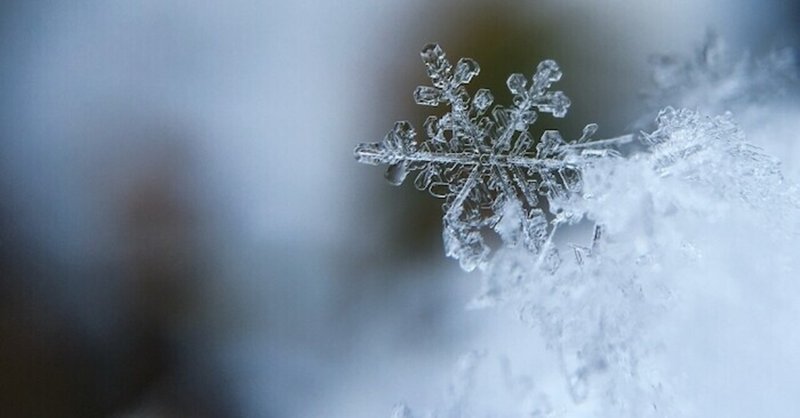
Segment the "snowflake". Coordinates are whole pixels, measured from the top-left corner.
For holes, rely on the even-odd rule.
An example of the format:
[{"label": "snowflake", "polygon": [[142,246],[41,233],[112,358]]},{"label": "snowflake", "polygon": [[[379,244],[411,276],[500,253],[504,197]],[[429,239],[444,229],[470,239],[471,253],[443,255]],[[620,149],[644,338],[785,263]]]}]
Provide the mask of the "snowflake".
[{"label": "snowflake", "polygon": [[487,89],[479,89],[471,98],[465,86],[481,71],[478,63],[471,58],[462,58],[453,67],[438,44],[428,44],[420,53],[433,85],[417,87],[414,93],[415,103],[427,106],[449,105],[450,111],[439,117],[430,115],[424,123],[425,138],[420,140],[409,121],[398,121],[381,142],[359,144],[353,152],[359,162],[375,165],[387,164],[386,178],[394,185],[401,185],[409,174],[417,173],[414,184],[419,190],[426,190],[435,197],[444,199],[443,236],[446,254],[458,260],[465,271],[485,266],[490,252],[485,236],[486,231],[493,230],[499,234],[505,247],[522,247],[540,256],[541,262],[552,271],[558,266],[558,253],[549,243],[557,226],[562,223],[575,221],[580,217],[562,208],[581,188],[581,168],[592,159],[616,154],[608,146],[632,140],[632,136],[600,141],[589,141],[598,128],[596,124],[588,124],[578,140],[566,142],[557,130],[546,130],[536,142],[529,131],[541,112],[560,118],[566,115],[571,102],[563,92],[550,90],[552,84],[560,80],[563,75],[555,61],[542,60],[530,80],[519,72],[508,77],[507,85],[513,96],[513,105],[509,107],[497,105],[492,108],[493,94]]},{"label": "snowflake", "polygon": [[[414,173],[416,187],[444,200],[444,239],[447,255],[458,259],[465,270],[482,269],[482,292],[469,306],[512,308],[522,322],[536,329],[546,348],[556,356],[547,367],[564,379],[566,392],[528,385],[503,387],[509,379],[485,373],[471,356],[459,368],[446,407],[425,416],[503,415],[510,408],[527,416],[565,416],[569,414],[623,417],[683,416],[704,404],[695,400],[688,378],[705,380],[686,365],[685,349],[670,353],[675,346],[706,347],[708,339],[679,331],[688,320],[705,321],[707,299],[726,300],[732,287],[742,294],[748,289],[768,290],[756,279],[768,277],[778,295],[798,276],[794,253],[800,233],[800,189],[782,176],[780,162],[749,142],[730,112],[708,112],[716,108],[742,110],[788,85],[780,78],[793,76],[791,54],[777,53],[762,62],[734,59],[711,41],[692,61],[662,59],[656,81],[662,89],[652,96],[680,106],[663,108],[638,134],[603,140],[590,140],[598,126],[590,123],[579,140],[565,141],[557,131],[547,130],[535,141],[529,131],[541,112],[564,118],[570,102],[562,92],[549,90],[562,76],[554,61],[543,61],[531,79],[516,73],[506,81],[514,97],[511,107],[492,106],[492,94],[483,88],[470,95],[465,86],[480,72],[476,61],[464,58],[452,66],[437,45],[429,45],[421,52],[433,85],[416,88],[414,95],[417,104],[450,107],[444,115],[427,117],[421,139],[408,122],[398,122],[380,143],[359,144],[354,153],[359,162],[388,165],[387,178],[397,186]],[[572,245],[567,231],[554,241],[559,226],[583,220],[596,223],[589,245]],[[503,243],[491,257],[486,234],[494,231]],[[613,149],[634,139],[639,142],[623,157]],[[413,418],[408,406],[396,406],[393,418]],[[571,245],[576,257],[562,260],[556,248],[563,251]],[[771,306],[778,297],[769,296],[763,303]],[[714,359],[697,357],[697,365]]]}]

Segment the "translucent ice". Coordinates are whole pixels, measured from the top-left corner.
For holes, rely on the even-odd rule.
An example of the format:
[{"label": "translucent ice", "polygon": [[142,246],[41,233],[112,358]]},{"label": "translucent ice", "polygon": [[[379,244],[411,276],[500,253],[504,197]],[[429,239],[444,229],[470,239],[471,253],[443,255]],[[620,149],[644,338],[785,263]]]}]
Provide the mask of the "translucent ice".
[{"label": "translucent ice", "polygon": [[[489,116],[485,114],[494,101],[489,89],[479,89],[471,99],[465,87],[480,71],[478,63],[468,58],[461,58],[454,67],[438,44],[429,44],[422,50],[421,57],[433,85],[417,87],[413,95],[417,104],[428,106],[449,105],[449,111],[439,116],[429,116],[423,125],[425,138],[419,138],[409,122],[398,122],[381,142],[361,144],[355,148],[355,158],[361,163],[389,165],[385,176],[391,184],[399,185],[413,172],[414,186],[444,200],[443,238],[447,255],[457,259],[467,272],[485,264],[490,253],[484,234],[497,227],[502,218],[513,212],[518,218],[519,233],[507,245],[520,245],[534,252],[544,249],[551,234],[544,232],[571,218],[555,216],[555,208],[563,207],[570,194],[580,192],[580,167],[598,155],[596,148],[586,141],[598,129],[596,124],[588,124],[578,141],[565,141],[558,131],[546,131],[537,143],[528,131],[540,113],[549,113],[556,117],[564,117],[571,103],[563,92],[548,89],[563,76],[558,66],[553,60],[542,61],[530,79],[522,74],[511,74],[506,84],[514,96],[513,105],[507,108],[496,105]],[[559,267],[558,254],[552,248],[543,258],[543,264],[553,271]],[[519,207],[518,211],[505,211],[507,204]],[[613,140],[602,145],[612,145]],[[512,234],[500,234],[502,238]]]}]

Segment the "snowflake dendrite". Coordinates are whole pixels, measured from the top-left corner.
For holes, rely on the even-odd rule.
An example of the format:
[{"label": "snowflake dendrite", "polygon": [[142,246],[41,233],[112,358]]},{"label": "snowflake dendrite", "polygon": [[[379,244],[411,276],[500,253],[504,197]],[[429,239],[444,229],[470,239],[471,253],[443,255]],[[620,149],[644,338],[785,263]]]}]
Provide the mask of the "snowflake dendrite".
[{"label": "snowflake dendrite", "polygon": [[461,58],[453,67],[438,44],[428,44],[420,53],[433,85],[417,87],[414,93],[415,103],[427,106],[449,105],[449,111],[439,117],[430,115],[424,123],[424,138],[419,138],[409,121],[398,121],[381,142],[359,144],[353,152],[359,162],[375,165],[387,164],[386,178],[394,185],[401,185],[409,174],[416,173],[415,187],[444,200],[443,235],[446,254],[459,260],[463,269],[470,271],[484,264],[490,252],[484,234],[492,228],[499,233],[505,247],[523,246],[554,267],[559,256],[549,244],[554,228],[560,223],[573,221],[573,214],[563,210],[563,203],[581,189],[581,167],[591,158],[613,154],[606,146],[618,140],[589,141],[597,129],[597,124],[587,124],[580,139],[566,142],[557,130],[546,130],[536,142],[529,131],[541,112],[560,118],[566,115],[571,102],[563,92],[550,90],[551,86],[562,78],[562,73],[555,61],[543,60],[530,79],[519,73],[508,76],[507,85],[513,96],[513,105],[506,107],[493,104],[493,94],[487,89],[480,89],[471,97],[465,86],[481,71],[478,63],[471,58]]}]

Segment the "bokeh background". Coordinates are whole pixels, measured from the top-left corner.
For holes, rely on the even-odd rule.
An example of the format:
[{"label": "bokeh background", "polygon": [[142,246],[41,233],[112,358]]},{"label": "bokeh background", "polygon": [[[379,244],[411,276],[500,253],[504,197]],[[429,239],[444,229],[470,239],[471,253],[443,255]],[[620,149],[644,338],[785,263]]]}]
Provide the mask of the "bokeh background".
[{"label": "bokeh background", "polygon": [[510,101],[503,84],[509,72],[531,73],[540,59],[556,58],[566,75],[559,85],[574,102],[567,119],[540,118],[539,129],[556,127],[574,138],[585,123],[599,122],[601,138],[630,132],[643,114],[643,92],[650,83],[649,55],[656,53],[693,53],[712,29],[733,47],[757,55],[778,47],[800,47],[800,4],[794,0],[548,1],[250,1],[201,2],[172,0],[54,2],[5,0],[0,7],[0,417],[387,417],[396,401],[434,402],[462,352],[514,340],[533,359],[537,349],[520,345],[529,332],[489,312],[464,310],[478,283],[442,254],[440,203],[406,185],[396,189],[385,183],[380,169],[355,164],[351,150],[358,142],[379,140],[396,120],[409,119],[419,127],[429,109],[414,107],[410,92],[427,80],[417,52],[426,42],[439,41],[451,57],[473,56],[483,68],[473,85],[492,88],[500,104]]}]

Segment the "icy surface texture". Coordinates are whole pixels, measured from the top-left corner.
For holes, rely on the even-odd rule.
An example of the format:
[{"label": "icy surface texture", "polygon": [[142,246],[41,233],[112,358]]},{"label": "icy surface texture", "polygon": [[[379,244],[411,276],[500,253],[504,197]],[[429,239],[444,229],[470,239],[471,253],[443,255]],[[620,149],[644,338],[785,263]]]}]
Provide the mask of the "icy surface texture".
[{"label": "icy surface texture", "polygon": [[726,44],[723,39],[710,32],[691,54],[664,54],[651,57],[652,73],[652,84],[645,92],[647,111],[635,116],[637,129],[647,129],[658,113],[666,106],[697,110],[707,115],[722,115],[730,111],[751,142],[766,149],[772,155],[781,156],[784,174],[793,179],[800,178],[800,148],[797,141],[791,139],[800,129],[800,51],[796,48],[775,48],[766,53],[754,54],[739,50],[736,44]]},{"label": "icy surface texture", "polygon": [[[545,345],[555,354],[556,366],[563,378],[567,401],[553,386],[529,392],[551,416],[638,417],[699,416],[693,406],[711,403],[691,393],[687,375],[702,379],[703,366],[691,371],[672,357],[682,344],[693,343],[682,334],[679,339],[664,331],[670,323],[686,328],[686,318],[676,318],[686,302],[704,286],[726,289],[751,286],[751,280],[791,281],[798,271],[789,260],[799,237],[797,191],[782,178],[777,161],[749,143],[729,115],[709,117],[694,111],[667,108],[658,115],[656,128],[639,136],[645,150],[628,158],[600,159],[582,169],[583,193],[575,205],[597,227],[577,244],[566,242],[556,246],[566,255],[553,275],[540,265],[540,258],[520,248],[501,248],[484,271],[482,292],[473,304],[511,308],[521,320],[538,331]],[[748,273],[730,273],[730,250],[740,255]],[[762,264],[765,259],[776,260],[775,268],[766,273]],[[499,416],[529,416],[520,411]],[[482,416],[475,408],[469,416]],[[537,370],[539,380],[546,370]]]},{"label": "icy surface texture", "polygon": [[[757,147],[746,142],[744,135],[734,122],[730,113],[715,117],[705,117],[694,110],[666,108],[657,117],[658,129],[651,133],[644,135],[645,141],[651,145],[651,158],[654,170],[661,176],[672,176],[693,183],[694,187],[706,195],[724,202],[737,201],[756,206],[767,206],[780,196],[779,189],[784,183],[778,160],[765,154]],[[690,196],[696,201],[699,196]]]},{"label": "icy surface texture", "polygon": [[[698,109],[709,114],[721,114],[730,110],[737,114],[759,102],[770,101],[786,93],[797,80],[797,61],[796,52],[790,48],[775,50],[762,57],[752,57],[748,54],[738,54],[726,45],[723,39],[712,32],[708,34],[704,42],[691,56],[673,55],[658,55],[651,57],[653,86],[646,94],[650,106],[656,111],[666,106],[678,108]],[[651,122],[649,114],[644,122]]]},{"label": "icy surface texture", "polygon": [[[795,354],[800,348],[800,338],[792,338],[800,289],[795,283],[800,271],[795,249],[800,245],[800,207],[797,188],[783,177],[778,161],[749,142],[730,112],[721,112],[714,116],[702,111],[668,107],[659,112],[654,125],[639,135],[604,141],[586,141],[595,125],[590,125],[584,138],[568,143],[549,130],[534,145],[523,126],[502,120],[532,121],[517,104],[548,93],[520,94],[523,77],[510,76],[508,85],[518,98],[510,110],[499,108],[508,117],[484,116],[472,107],[452,104],[469,102],[457,76],[433,76],[435,90],[417,89],[425,103],[451,103],[451,111],[435,121],[447,120],[449,129],[431,131],[425,140],[417,142],[408,124],[400,122],[383,143],[359,145],[355,153],[362,162],[389,164],[388,178],[397,180],[395,165],[402,164],[402,173],[431,171],[439,187],[445,200],[445,239],[449,255],[458,258],[466,269],[482,268],[482,289],[471,305],[510,309],[535,330],[552,355],[558,384],[552,384],[552,370],[531,370],[532,376],[523,386],[508,384],[509,378],[486,375],[481,356],[472,353],[461,362],[443,407],[419,416],[403,405],[395,410],[397,417],[539,416],[544,417],[639,417],[756,416],[768,405],[792,399],[800,364]],[[743,78],[762,86],[784,73],[782,59]],[[481,234],[489,227],[504,241],[490,259]],[[635,153],[623,157],[612,148],[633,138],[640,143]],[[744,363],[751,371],[745,380],[731,380],[729,370]],[[779,383],[753,397],[753,388],[777,378]],[[711,79],[727,70],[689,69]],[[674,82],[693,92],[696,75]],[[727,96],[718,95],[713,105],[726,106]],[[771,410],[770,416],[791,416],[780,410]],[[553,65],[539,66],[552,75]],[[434,68],[450,68],[441,61]],[[550,382],[539,387],[529,382]]]},{"label": "icy surface texture", "polygon": [[[484,351],[472,351],[465,354],[458,360],[446,392],[444,405],[423,415],[414,413],[408,406],[401,404],[395,406],[392,418],[430,418],[509,417],[543,418],[557,416],[547,397],[536,384],[536,379],[529,375],[513,371],[511,363],[504,357],[494,357]],[[491,399],[490,403],[485,401]]]},{"label": "icy surface texture", "polygon": [[[657,416],[695,416],[685,410],[690,398],[684,391],[681,402],[674,402],[685,370],[665,368],[661,363],[668,340],[660,329],[694,283],[710,286],[737,287],[736,274],[728,273],[727,249],[735,242],[749,269],[759,269],[765,259],[777,260],[791,255],[792,242],[797,242],[798,216],[797,190],[783,179],[777,161],[749,143],[728,114],[711,118],[694,111],[667,108],[658,115],[656,128],[640,137],[646,150],[628,158],[601,160],[583,169],[583,214],[598,225],[589,246],[566,244],[574,250],[574,257],[564,257],[557,274],[543,274],[531,256],[512,250],[500,250],[484,277],[483,295],[475,301],[481,305],[513,306],[522,320],[540,331],[545,343],[556,352],[560,368],[565,378],[570,397],[576,406],[594,404],[592,416],[636,417]],[[786,261],[770,279],[794,277],[792,264]],[[714,257],[721,257],[727,261],[716,266]]]},{"label": "icy surface texture", "polygon": [[465,86],[481,71],[478,62],[464,57],[453,66],[438,44],[428,44],[420,54],[433,85],[417,87],[413,95],[417,104],[428,106],[448,105],[449,111],[440,116],[428,116],[420,136],[408,121],[397,122],[381,142],[359,144],[353,153],[359,162],[376,165],[387,164],[386,177],[390,183],[400,186],[408,176],[414,174],[414,186],[444,200],[443,237],[446,254],[458,260],[463,269],[469,271],[486,266],[490,249],[483,234],[493,228],[501,237],[504,247],[523,247],[532,253],[541,255],[539,262],[554,271],[558,265],[558,254],[550,244],[550,238],[558,225],[576,221],[582,216],[565,210],[581,189],[581,169],[595,159],[615,154],[606,148],[612,141],[625,142],[629,137],[608,141],[589,141],[598,126],[594,124],[587,125],[580,139],[566,141],[558,131],[547,130],[536,140],[529,131],[541,113],[548,113],[555,117],[564,117],[571,103],[563,92],[550,89],[563,76],[555,61],[547,60],[540,63],[531,78],[519,73],[508,76],[507,85],[514,97],[511,106],[493,105],[493,96],[488,89],[479,89],[471,97]]}]

